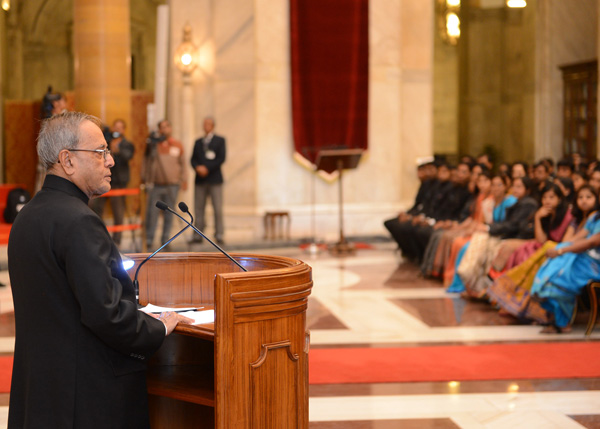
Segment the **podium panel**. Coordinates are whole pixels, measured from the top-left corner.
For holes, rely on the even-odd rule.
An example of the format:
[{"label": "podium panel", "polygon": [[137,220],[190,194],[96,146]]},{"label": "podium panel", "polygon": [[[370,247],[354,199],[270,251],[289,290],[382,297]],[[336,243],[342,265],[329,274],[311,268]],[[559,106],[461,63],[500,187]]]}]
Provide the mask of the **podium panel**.
[{"label": "podium panel", "polygon": [[[192,306],[215,310],[215,324],[195,325],[179,325],[149,362],[148,387],[153,428],[199,427],[204,428],[308,428],[308,359],[309,337],[306,327],[306,308],[312,285],[311,268],[303,262],[292,258],[258,255],[231,255],[249,271],[243,272],[223,255],[216,253],[168,253],[154,256],[140,271],[140,304],[145,305],[149,302],[163,306]],[[145,258],[145,254],[128,255],[138,264]]]}]

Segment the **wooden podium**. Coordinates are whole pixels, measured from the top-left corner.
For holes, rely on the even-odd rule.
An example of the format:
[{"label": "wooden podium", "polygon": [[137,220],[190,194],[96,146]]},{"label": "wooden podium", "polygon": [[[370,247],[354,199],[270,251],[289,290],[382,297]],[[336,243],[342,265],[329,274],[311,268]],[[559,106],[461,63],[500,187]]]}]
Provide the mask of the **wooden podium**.
[{"label": "wooden podium", "polygon": [[356,169],[364,149],[336,149],[334,150],[322,150],[317,154],[316,169],[325,171],[331,173],[337,170],[339,174],[339,196],[338,200],[339,222],[339,241],[334,245],[330,247],[330,251],[335,254],[347,254],[355,252],[354,246],[345,239],[343,223],[343,169]]},{"label": "wooden podium", "polygon": [[[152,304],[176,307],[197,306],[215,310],[215,324],[197,325],[179,325],[149,362],[148,388],[152,429],[185,428],[251,429],[308,428],[308,362],[309,334],[306,328],[306,308],[312,285],[311,268],[304,262],[290,258],[260,255],[231,255],[249,271],[243,272],[221,253],[168,253],[155,255],[139,272],[140,305]],[[128,255],[136,262],[131,274],[147,254]]]}]

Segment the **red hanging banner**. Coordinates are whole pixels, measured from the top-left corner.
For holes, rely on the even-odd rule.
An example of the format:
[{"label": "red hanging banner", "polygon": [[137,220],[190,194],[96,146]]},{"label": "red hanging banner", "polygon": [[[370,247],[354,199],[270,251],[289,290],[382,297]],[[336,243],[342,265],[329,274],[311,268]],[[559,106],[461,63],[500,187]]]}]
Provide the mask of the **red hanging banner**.
[{"label": "red hanging banner", "polygon": [[291,32],[292,106],[294,145],[297,154],[314,164],[321,149],[353,148],[367,149],[368,103],[368,0],[290,0]]}]

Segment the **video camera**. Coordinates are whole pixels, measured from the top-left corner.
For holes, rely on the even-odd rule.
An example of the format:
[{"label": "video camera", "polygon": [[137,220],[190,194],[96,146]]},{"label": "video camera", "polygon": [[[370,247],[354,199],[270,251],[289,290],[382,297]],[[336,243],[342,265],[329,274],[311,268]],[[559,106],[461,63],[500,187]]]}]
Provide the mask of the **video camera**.
[{"label": "video camera", "polygon": [[146,156],[155,156],[156,152],[157,145],[166,140],[166,136],[161,134],[157,131],[152,131],[146,140]]},{"label": "video camera", "polygon": [[146,140],[146,144],[149,145],[154,145],[162,142],[166,140],[166,136],[163,135],[156,131],[152,131]]}]

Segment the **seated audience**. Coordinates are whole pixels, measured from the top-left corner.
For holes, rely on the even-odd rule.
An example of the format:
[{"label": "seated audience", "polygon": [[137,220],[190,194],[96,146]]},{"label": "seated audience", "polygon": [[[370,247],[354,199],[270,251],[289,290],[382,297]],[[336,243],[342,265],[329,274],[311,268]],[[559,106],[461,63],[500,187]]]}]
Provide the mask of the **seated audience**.
[{"label": "seated audience", "polygon": [[591,171],[590,175],[589,173],[589,178],[588,183],[594,188],[597,193],[600,191],[600,166]]},{"label": "seated audience", "polygon": [[498,167],[498,174],[505,176],[509,176],[510,177],[511,164],[509,163],[501,163]]},{"label": "seated audience", "polygon": [[540,162],[541,162],[547,166],[548,174],[549,174],[549,178],[552,179],[556,176],[556,174],[554,170],[555,165],[554,160],[550,157],[545,157],[540,160]]},{"label": "seated audience", "polygon": [[[427,215],[432,206],[430,202],[438,187],[440,182],[438,179],[438,165],[432,161],[428,161],[417,167],[417,175],[421,183],[413,206],[405,212],[401,212],[395,217],[384,222],[386,228],[397,242],[400,250],[403,252],[403,256],[407,258],[412,258],[408,254],[408,249],[401,248],[401,241],[404,231],[411,225],[413,218]],[[442,165],[443,171],[440,173],[446,181],[449,176],[449,171],[446,165]]]},{"label": "seated audience", "polygon": [[[510,181],[508,176],[497,175],[492,178],[490,191],[492,199],[483,201],[483,207],[484,217],[488,210],[486,207],[491,202],[491,218],[487,217],[483,223],[490,224],[496,222],[503,222],[506,218],[506,212],[508,208],[514,205],[517,201],[516,197],[507,193],[510,186]],[[464,283],[456,271],[461,262],[464,255],[469,246],[471,235],[479,229],[479,224],[473,224],[468,236],[455,240],[452,244],[450,260],[445,264],[444,273],[444,286],[447,287],[447,292],[464,292],[465,288]]]},{"label": "seated audience", "polygon": [[449,165],[440,162],[438,169],[437,183],[432,189],[421,213],[408,219],[396,218],[388,220],[384,224],[398,244],[403,256],[408,259],[421,261],[427,243],[433,231],[433,226],[437,221],[458,220],[469,195],[467,187],[470,174],[470,168],[465,162],[458,165],[454,181],[450,180],[451,175]]},{"label": "seated audience", "polygon": [[[491,222],[492,216],[493,205],[485,202],[492,201],[490,193],[491,183],[491,176],[489,171],[484,171],[477,176],[476,188],[469,203],[464,206],[468,212],[468,217],[462,222],[455,221],[437,222],[434,227],[435,231],[429,240],[425,251],[425,255],[420,268],[425,276],[439,277],[443,274],[446,263],[451,256],[451,248],[454,241],[460,237],[470,237],[475,225],[486,222]],[[474,167],[471,177],[475,176],[476,167]]]},{"label": "seated audience", "polygon": [[[530,291],[535,276],[539,268],[546,261],[546,252],[557,245],[555,241],[549,240],[526,260],[509,270],[495,281],[488,289],[488,295],[491,301],[499,306],[503,313],[512,315],[523,321],[534,321],[541,324],[548,324],[547,313],[537,301],[532,301]],[[581,231],[589,216],[598,209],[598,198],[592,187],[585,185],[576,193],[576,203],[572,211],[572,221],[563,237],[565,241],[572,240]]]},{"label": "seated audience", "polygon": [[470,180],[471,170],[469,164],[461,162],[456,168],[449,187],[444,187],[432,200],[433,205],[430,217],[425,219],[418,219],[413,223],[413,227],[403,238],[404,241],[408,242],[417,261],[422,262],[425,250],[437,223],[447,224],[448,222],[461,221],[469,214],[465,207],[469,202],[471,195],[468,189],[468,185]]},{"label": "seated audience", "polygon": [[494,167],[493,161],[494,162],[492,155],[488,153],[483,153],[477,156],[477,164],[484,166],[487,170],[492,171]]},{"label": "seated audience", "polygon": [[573,166],[573,171],[580,170],[582,169],[582,164],[586,163],[584,159],[579,152],[574,152],[571,154],[571,158]]},{"label": "seated audience", "polygon": [[561,190],[568,204],[572,206],[575,196],[575,187],[573,181],[570,177],[562,177],[558,176],[554,179],[553,183],[557,185]]},{"label": "seated audience", "polygon": [[588,176],[585,172],[584,170],[575,170],[572,175],[572,179],[574,188],[575,193],[576,192],[584,185],[588,183]]},{"label": "seated audience", "polygon": [[542,332],[547,333],[555,333],[568,332],[570,329],[569,325],[575,308],[576,298],[590,281],[600,281],[600,217],[598,211],[590,216],[582,230],[569,242],[562,243],[546,252],[548,259],[540,268],[535,276],[531,290],[532,299],[540,301],[542,308],[547,311],[549,324]]},{"label": "seated audience", "polygon": [[569,205],[560,188],[555,184],[550,184],[544,190],[542,194],[542,203],[536,212],[534,218],[534,240],[511,239],[503,241],[493,261],[489,274],[492,279],[498,278],[504,271],[513,267],[524,261],[547,241],[552,240],[556,242],[560,242],[565,234],[572,220],[572,216],[570,210]]},{"label": "seated audience", "polygon": [[587,169],[586,171],[587,175],[591,177],[593,172],[598,166],[599,164],[597,159],[591,159],[587,164]]},{"label": "seated audience", "polygon": [[492,159],[486,154],[480,154],[475,165],[473,156],[464,156],[456,169],[443,162],[420,164],[417,173],[421,184],[412,208],[384,222],[405,258],[420,263],[424,275],[442,279],[448,292],[462,292],[464,297],[490,300],[502,313],[526,322],[532,322],[547,325],[542,332],[568,332],[577,296],[590,281],[600,281],[600,161],[594,159],[588,163],[578,154],[563,158],[557,163],[555,172],[553,158],[542,158],[531,167],[525,162],[503,163],[498,166],[499,175],[491,177]]},{"label": "seated audience", "polygon": [[562,177],[566,177],[570,178],[573,173],[574,169],[573,162],[570,158],[562,158],[557,164],[557,172],[556,174],[557,178]]},{"label": "seated audience", "polygon": [[496,252],[500,245],[501,239],[512,238],[533,238],[533,215],[537,208],[538,204],[529,194],[531,189],[532,183],[528,178],[524,177],[513,180],[512,192],[518,201],[506,211],[506,219],[501,222],[497,222],[479,227],[479,231],[472,236],[469,247],[466,252],[457,271],[465,285],[467,296],[478,298],[483,298],[490,281],[487,275]]},{"label": "seated audience", "polygon": [[520,177],[524,177],[528,176],[529,166],[526,162],[520,161],[513,163],[511,170],[511,179],[514,180]]},{"label": "seated audience", "polygon": [[539,202],[541,201],[541,193],[550,182],[551,184],[551,173],[548,164],[542,160],[534,164],[533,171],[533,179],[534,185],[531,191],[531,196]]}]

